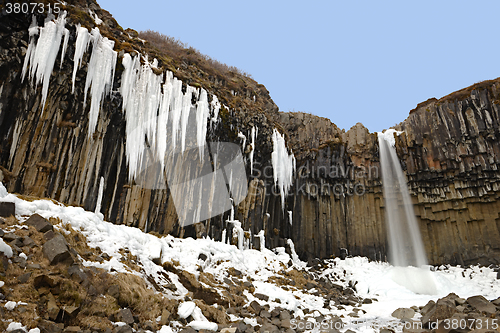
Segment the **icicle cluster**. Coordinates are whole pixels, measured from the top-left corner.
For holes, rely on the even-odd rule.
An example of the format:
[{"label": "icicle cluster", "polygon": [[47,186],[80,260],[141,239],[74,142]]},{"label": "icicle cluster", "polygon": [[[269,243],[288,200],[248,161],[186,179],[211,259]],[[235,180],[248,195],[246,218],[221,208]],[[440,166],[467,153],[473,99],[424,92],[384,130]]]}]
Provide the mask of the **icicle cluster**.
[{"label": "icicle cluster", "polygon": [[[126,154],[129,165],[129,179],[136,177],[141,170],[146,146],[146,138],[155,155],[154,158],[160,162],[163,168],[165,164],[166,153],[169,149],[183,152],[187,149],[186,142],[190,116],[193,115],[196,123],[196,144],[199,148],[200,158],[203,159],[207,128],[207,121],[210,115],[210,107],[206,90],[187,86],[186,91],[182,93],[182,82],[173,76],[173,72],[167,71],[164,80],[162,75],[156,75],[152,69],[157,67],[156,58],[151,64],[146,57],[142,66],[139,56],[133,57],[125,53],[123,60],[124,71],[122,77],[121,93],[123,97],[123,110],[126,116]],[[212,103],[214,117],[219,108],[217,99],[214,95]],[[193,95],[197,100],[196,105],[192,105]]]},{"label": "icicle cluster", "polygon": [[117,53],[113,50],[114,42],[105,37],[102,37],[98,28],[92,29],[90,39],[93,45],[91,57],[88,66],[84,94],[84,104],[85,106],[87,93],[90,86],[91,102],[89,114],[89,124],[88,133],[89,137],[94,133],[99,113],[99,110],[105,95],[110,93],[112,87],[117,58]]},{"label": "icicle cluster", "polygon": [[[37,85],[42,83],[42,98],[41,103],[42,111],[45,104],[48,92],[50,78],[61,44],[62,37],[64,36],[64,40],[61,55],[61,67],[67,47],[69,35],[69,30],[65,28],[66,20],[66,11],[62,11],[55,21],[49,17],[46,21],[43,27],[38,27],[35,16],[29,30],[30,42],[25,57],[22,72],[22,79],[23,81],[28,70],[28,64],[30,65],[29,70],[29,79]],[[34,36],[38,35],[38,39]]]},{"label": "icicle cluster", "polygon": [[275,185],[279,188],[282,202],[282,209],[284,209],[285,198],[288,194],[288,192],[293,183],[293,173],[295,172],[296,162],[293,153],[289,155],[286,146],[284,137],[274,128],[272,138],[273,144],[272,161],[274,181]]}]

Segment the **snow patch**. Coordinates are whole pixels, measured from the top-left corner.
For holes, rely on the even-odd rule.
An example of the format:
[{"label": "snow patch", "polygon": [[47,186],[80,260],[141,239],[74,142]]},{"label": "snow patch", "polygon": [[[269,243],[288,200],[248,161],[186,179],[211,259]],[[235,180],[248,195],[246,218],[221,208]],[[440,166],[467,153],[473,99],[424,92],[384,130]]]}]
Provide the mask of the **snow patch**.
[{"label": "snow patch", "polygon": [[0,253],[3,253],[6,257],[11,258],[13,254],[12,248],[7,244],[0,238]]}]

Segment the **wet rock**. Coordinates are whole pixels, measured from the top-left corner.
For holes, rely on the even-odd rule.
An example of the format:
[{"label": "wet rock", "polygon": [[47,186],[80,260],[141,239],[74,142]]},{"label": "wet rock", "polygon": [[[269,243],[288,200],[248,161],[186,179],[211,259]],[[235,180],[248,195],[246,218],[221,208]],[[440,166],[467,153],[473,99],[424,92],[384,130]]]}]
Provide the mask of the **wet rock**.
[{"label": "wet rock", "polygon": [[53,226],[49,221],[38,214],[34,214],[27,220],[26,220],[25,224],[32,226],[38,231],[44,233],[50,230],[53,230]]},{"label": "wet rock", "polygon": [[0,202],[0,217],[7,217],[14,216],[15,214],[15,203],[11,202]]},{"label": "wet rock", "polygon": [[63,263],[69,265],[73,263],[73,259],[70,252],[68,247],[66,241],[62,235],[58,235],[53,238],[45,243],[43,246],[43,251],[44,255],[48,258],[51,265],[54,265],[59,263]]},{"label": "wet rock", "polygon": [[489,314],[494,314],[496,311],[496,306],[492,303],[483,297],[484,296],[478,295],[480,296],[473,296],[468,298],[467,301],[469,305],[470,305],[476,310],[482,313]]}]

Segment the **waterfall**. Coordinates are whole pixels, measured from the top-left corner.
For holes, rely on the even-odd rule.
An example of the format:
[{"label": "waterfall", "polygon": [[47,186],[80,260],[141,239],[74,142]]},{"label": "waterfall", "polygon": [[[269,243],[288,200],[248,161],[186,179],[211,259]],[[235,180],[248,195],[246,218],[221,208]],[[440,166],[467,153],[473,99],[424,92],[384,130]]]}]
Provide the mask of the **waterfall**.
[{"label": "waterfall", "polygon": [[378,133],[378,137],[380,154],[380,163],[382,176],[385,205],[386,225],[388,230],[389,248],[389,261],[395,266],[411,266],[420,267],[427,264],[427,259],[420,232],[414,212],[405,177],[394,147],[394,136],[395,130],[388,130],[384,133]]}]

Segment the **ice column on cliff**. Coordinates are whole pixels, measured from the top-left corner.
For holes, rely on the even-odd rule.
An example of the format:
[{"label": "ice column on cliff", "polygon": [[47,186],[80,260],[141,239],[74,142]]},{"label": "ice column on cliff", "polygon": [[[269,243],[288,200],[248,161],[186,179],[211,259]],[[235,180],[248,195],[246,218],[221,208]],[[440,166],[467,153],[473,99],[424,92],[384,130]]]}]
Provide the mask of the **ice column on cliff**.
[{"label": "ice column on cliff", "polygon": [[293,183],[293,175],[296,166],[296,162],[293,153],[289,155],[286,146],[284,137],[274,128],[272,137],[273,145],[272,160],[274,183],[279,189],[282,203],[282,209],[284,209],[285,198],[288,194],[288,192]]},{"label": "ice column on cliff", "polygon": [[[157,68],[157,62],[156,58],[151,64],[146,57],[143,65],[141,65],[139,55],[135,57],[125,54],[123,60],[124,70],[122,76],[122,82],[120,90],[123,98],[123,109],[126,121],[126,154],[129,167],[129,179],[135,178],[145,165],[146,139],[149,144],[153,160],[160,163],[162,170],[165,166],[165,159],[168,152],[175,152],[176,147],[182,153],[195,142],[199,149],[200,159],[203,159],[206,142],[207,122],[210,115],[210,107],[206,90],[187,86],[184,94],[182,90],[182,82],[173,76],[172,72],[166,71],[164,80],[162,75],[156,75],[153,70]],[[192,134],[191,129],[196,130],[195,139],[187,136]],[[197,100],[196,105],[192,103],[193,97]]]},{"label": "ice column on cliff", "polygon": [[105,37],[102,37],[98,28],[94,28],[91,32],[92,52],[88,67],[84,93],[84,105],[85,105],[88,90],[90,86],[91,102],[89,114],[89,121],[88,136],[90,137],[94,133],[99,113],[99,109],[101,105],[105,95],[110,93],[112,87],[117,58],[117,53],[113,50],[114,42]]},{"label": "ice column on cliff", "polygon": [[87,28],[77,25],[76,30],[77,37],[75,45],[75,51],[73,59],[74,65],[73,69],[72,82],[72,92],[74,92],[75,87],[75,83],[77,71],[81,65],[82,59],[84,54],[87,50],[90,42],[90,34]]},{"label": "ice column on cliff", "polygon": [[[30,42],[24,60],[22,72],[22,81],[25,77],[29,66],[29,79],[37,85],[42,83],[42,96],[41,105],[42,111],[45,104],[48,92],[50,79],[61,44],[62,37],[64,36],[64,40],[63,49],[61,53],[61,67],[66,50],[69,34],[69,30],[65,28],[66,20],[66,12],[64,11],[59,14],[57,19],[53,21],[53,16],[49,15],[43,27],[38,27],[35,16],[29,30]],[[35,35],[39,35],[37,42],[36,40]]]},{"label": "ice column on cliff", "polygon": [[253,162],[256,145],[255,147],[255,140],[257,136],[258,132],[258,127],[253,126],[251,132],[251,140],[252,150],[251,150],[249,155],[250,163],[250,171],[251,169],[250,175],[254,174],[253,173]]}]

